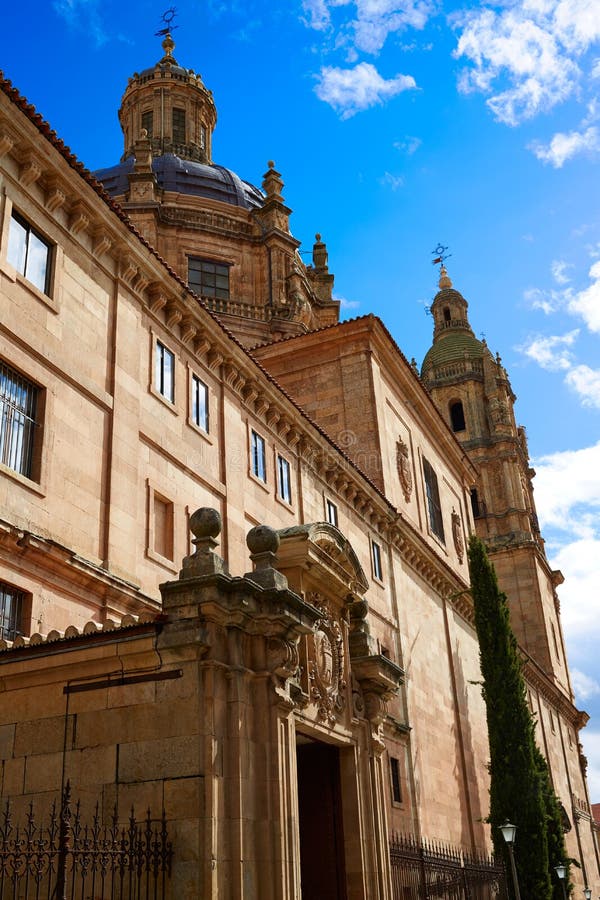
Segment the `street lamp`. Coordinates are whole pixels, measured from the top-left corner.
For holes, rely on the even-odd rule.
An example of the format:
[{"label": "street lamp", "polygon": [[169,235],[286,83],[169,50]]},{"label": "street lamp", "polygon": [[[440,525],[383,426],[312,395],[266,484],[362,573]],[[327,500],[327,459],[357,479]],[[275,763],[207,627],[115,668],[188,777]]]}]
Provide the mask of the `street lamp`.
[{"label": "street lamp", "polygon": [[509,851],[514,889],[516,900],[521,900],[515,863],[513,846],[514,844],[516,832],[516,826],[511,824],[507,820],[503,825],[499,826]]},{"label": "street lamp", "polygon": [[564,900],[566,900],[566,892],[565,883],[567,868],[564,864],[561,863],[555,867],[555,871],[560,882],[562,888]]},{"label": "street lamp", "polygon": [[586,887],[584,890],[584,895],[586,899],[587,900],[591,900],[592,892],[590,888]]}]

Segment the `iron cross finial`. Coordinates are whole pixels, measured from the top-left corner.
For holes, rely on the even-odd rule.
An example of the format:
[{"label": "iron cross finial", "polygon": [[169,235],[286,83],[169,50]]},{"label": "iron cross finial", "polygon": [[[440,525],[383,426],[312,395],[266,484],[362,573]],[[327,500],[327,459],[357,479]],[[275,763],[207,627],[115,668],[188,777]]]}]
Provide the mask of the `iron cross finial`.
[{"label": "iron cross finial", "polygon": [[432,264],[444,264],[446,260],[452,256],[452,254],[447,252],[449,248],[439,243],[432,252],[433,256],[436,257],[432,260]]},{"label": "iron cross finial", "polygon": [[169,34],[179,26],[173,24],[175,18],[177,14],[176,7],[170,7],[161,15],[161,21],[165,26],[155,33],[156,36],[165,36]]}]

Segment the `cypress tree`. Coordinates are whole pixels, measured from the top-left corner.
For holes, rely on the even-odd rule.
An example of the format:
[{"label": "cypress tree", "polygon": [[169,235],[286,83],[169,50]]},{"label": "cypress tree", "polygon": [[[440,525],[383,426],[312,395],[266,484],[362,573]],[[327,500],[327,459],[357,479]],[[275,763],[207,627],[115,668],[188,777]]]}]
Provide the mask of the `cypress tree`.
[{"label": "cypress tree", "polygon": [[570,882],[570,860],[568,856],[565,842],[562,815],[558,799],[551,784],[548,765],[539,748],[535,747],[536,759],[541,780],[542,795],[545,807],[548,844],[549,864],[553,889],[553,900],[563,900],[562,887],[554,872],[555,867],[561,864],[566,867],[565,888],[568,895],[572,886]]},{"label": "cypress tree", "polygon": [[[534,738],[534,724],[527,702],[517,643],[509,623],[509,612],[506,595],[499,590],[495,572],[481,540],[472,535],[469,547],[469,560],[476,627],[480,650],[480,660],[486,709],[490,752],[490,811],[488,820],[491,824],[495,852],[509,863],[506,846],[498,826],[508,820],[516,826],[515,858],[521,896],[527,900],[550,900],[553,894],[549,866],[548,833],[542,774]],[[508,880],[511,897],[513,889],[510,874]]]}]

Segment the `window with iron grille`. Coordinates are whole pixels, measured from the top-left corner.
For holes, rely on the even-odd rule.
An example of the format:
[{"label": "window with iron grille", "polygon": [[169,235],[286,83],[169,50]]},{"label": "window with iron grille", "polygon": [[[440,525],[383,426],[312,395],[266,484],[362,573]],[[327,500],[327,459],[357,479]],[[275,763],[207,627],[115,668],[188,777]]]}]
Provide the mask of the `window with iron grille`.
[{"label": "window with iron grille", "polygon": [[186,139],[185,130],[185,109],[173,108],[172,113],[172,135],[173,143],[178,144],[184,144]]},{"label": "window with iron grille", "polygon": [[213,297],[220,299],[229,299],[230,294],[229,287],[229,265],[193,257],[188,258],[188,285],[196,293],[202,296]]},{"label": "window with iron grille", "polygon": [[209,390],[207,385],[196,375],[192,374],[191,384],[192,398],[191,396],[192,410],[192,419],[193,423],[204,431],[208,433],[209,429]]},{"label": "window with iron grille", "polygon": [[251,432],[251,470],[253,475],[262,481],[266,483],[266,464],[265,439],[253,430]]},{"label": "window with iron grille", "polygon": [[8,366],[0,362],[0,462],[16,472],[29,478],[32,477],[33,454],[37,427],[36,415],[38,404],[39,388]]},{"label": "window with iron grille", "polygon": [[152,139],[153,135],[153,111],[149,110],[150,111],[143,112],[141,118],[141,127],[146,130],[148,138]]},{"label": "window with iron grille", "polygon": [[6,583],[0,581],[0,637],[6,640],[13,640],[19,635],[23,633],[23,617],[25,598],[25,593]]},{"label": "window with iron grille", "polygon": [[445,542],[442,512],[441,507],[437,476],[430,463],[424,457],[423,466],[430,525],[432,533],[438,537],[441,541]]},{"label": "window with iron grille", "polygon": [[174,354],[159,341],[157,339],[156,344],[155,367],[155,388],[160,394],[172,403],[174,403],[174,375],[175,359]]},{"label": "window with iron grille", "polygon": [[10,222],[7,255],[8,262],[41,292],[47,294],[49,293],[51,262],[51,245],[19,214],[13,211]]}]

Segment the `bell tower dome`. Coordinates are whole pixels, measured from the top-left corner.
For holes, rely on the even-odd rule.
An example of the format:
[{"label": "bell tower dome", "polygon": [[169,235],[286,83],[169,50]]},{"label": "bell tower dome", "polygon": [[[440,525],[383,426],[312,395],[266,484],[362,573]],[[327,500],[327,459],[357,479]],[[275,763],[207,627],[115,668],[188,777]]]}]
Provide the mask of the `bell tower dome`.
[{"label": "bell tower dome", "polygon": [[162,43],[164,55],[154,66],[132,75],[124,92],[119,113],[119,118],[124,137],[124,150],[122,162],[135,155],[135,144],[141,140],[150,140],[152,155],[156,157],[171,153],[183,159],[204,163],[212,163],[212,136],[217,120],[217,113],[212,94],[205,86],[200,75],[179,65],[173,55],[175,45],[171,35],[167,32]]}]

